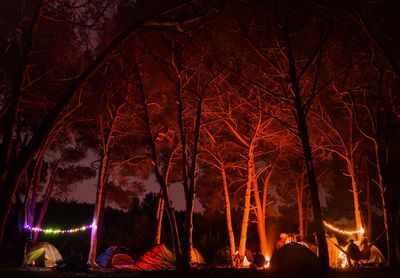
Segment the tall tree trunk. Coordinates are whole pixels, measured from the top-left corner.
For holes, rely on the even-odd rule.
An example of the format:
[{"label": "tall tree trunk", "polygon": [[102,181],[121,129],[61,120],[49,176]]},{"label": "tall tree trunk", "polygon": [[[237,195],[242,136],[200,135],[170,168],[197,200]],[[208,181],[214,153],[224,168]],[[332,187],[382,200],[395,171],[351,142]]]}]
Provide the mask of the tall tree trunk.
[{"label": "tall tree trunk", "polygon": [[193,240],[193,220],[194,204],[195,198],[193,195],[189,197],[189,200],[186,200],[185,222],[184,228],[184,232],[183,237],[184,235],[183,257],[182,265],[183,269],[190,269],[192,260]]},{"label": "tall tree trunk", "polygon": [[391,191],[389,186],[386,186],[387,182],[384,175],[384,154],[382,154],[382,150],[377,142],[375,142],[375,150],[377,161],[377,165],[379,185],[382,206],[384,219],[384,223],[386,234],[387,254],[387,258],[390,266],[397,266],[396,245],[396,241],[395,236],[393,232],[393,225],[391,212],[390,207],[390,197]]},{"label": "tall tree trunk", "polygon": [[188,164],[187,143],[186,130],[184,124],[183,112],[184,110],[183,106],[181,78],[179,69],[177,68],[178,79],[176,85],[176,94],[178,117],[178,123],[180,139],[181,149],[182,178],[183,185],[185,198],[185,217],[183,237],[183,246],[181,261],[178,261],[178,267],[185,269],[190,269],[191,255],[192,241],[191,237],[192,231],[192,223],[193,219],[192,212],[192,201],[193,203],[191,191],[190,184],[188,180],[189,176],[188,171]]},{"label": "tall tree trunk", "polygon": [[[46,191],[43,197],[42,202],[41,209],[39,214],[38,219],[36,222],[35,227],[41,227],[42,223],[42,222],[47,211],[48,206],[56,181],[58,174],[59,166],[63,159],[62,157],[58,159],[51,174]],[[38,232],[34,232],[33,236],[32,243],[36,243],[39,234]]]},{"label": "tall tree trunk", "polygon": [[[359,230],[363,227],[362,216],[361,208],[359,198],[359,191],[357,183],[355,177],[355,173],[353,163],[348,161],[347,163],[347,167],[351,178],[352,190],[353,199],[354,209],[356,224],[356,229]],[[362,233],[357,233],[357,239],[360,240],[362,239],[363,235]]]},{"label": "tall tree trunk", "polygon": [[370,175],[368,170],[366,167],[366,197],[367,215],[367,236],[370,240],[372,237],[372,209],[371,188]]},{"label": "tall tree trunk", "polygon": [[33,186],[31,187],[32,189],[32,195],[30,204],[29,209],[29,214],[30,218],[28,222],[31,227],[33,225],[36,214],[36,210],[37,200],[39,194],[40,186],[41,175],[43,163],[43,156],[38,158],[39,161],[37,163],[37,168],[35,167],[34,173],[32,179]]},{"label": "tall tree trunk", "polygon": [[304,214],[305,216],[304,207],[304,197],[303,199],[304,193],[304,180],[305,172],[303,172],[300,177],[300,180],[297,180],[296,183],[297,197],[298,213],[299,229],[299,233],[300,241],[304,241],[305,239],[305,219]]},{"label": "tall tree trunk", "polygon": [[[239,255],[241,259],[244,258],[246,249],[247,235],[249,218],[250,208],[251,195],[252,183],[252,176],[254,176],[252,172],[252,169],[254,162],[250,160],[251,155],[248,155],[247,168],[247,178],[245,195],[244,199],[243,214],[241,226],[241,231],[238,251],[238,255]],[[250,143],[248,154],[253,153],[254,153],[254,146]]]},{"label": "tall tree trunk", "polygon": [[294,94],[294,103],[297,128],[299,132],[299,136],[301,141],[305,166],[309,181],[310,193],[312,203],[313,213],[317,237],[320,266],[323,271],[329,271],[329,258],[326,240],[321,208],[318,191],[320,190],[316,179],[308,131],[308,129],[305,111],[302,100],[300,87],[298,82],[299,82],[296,72],[296,64],[291,47],[288,33],[286,33],[286,48],[288,56],[290,79],[292,90]]},{"label": "tall tree trunk", "polygon": [[154,140],[151,121],[148,108],[146,95],[140,74],[140,69],[135,55],[135,65],[134,65],[138,75],[139,88],[141,105],[143,110],[144,117],[144,121],[146,126],[147,139],[151,149],[151,158],[154,171],[157,181],[161,188],[164,200],[164,204],[167,214],[169,222],[172,235],[173,250],[178,262],[181,258],[181,248],[178,229],[176,220],[174,212],[171,205],[169,193],[168,186],[166,178],[162,175],[159,166],[159,160],[157,152],[157,148]]},{"label": "tall tree trunk", "polygon": [[158,198],[157,213],[156,218],[157,224],[156,231],[155,242],[158,246],[161,242],[161,238],[162,226],[164,207],[164,202],[161,191]]},{"label": "tall tree trunk", "polygon": [[254,158],[254,153],[252,153],[250,159],[252,164],[251,168],[251,176],[250,174],[252,184],[253,186],[253,192],[255,203],[255,212],[257,220],[257,224],[260,246],[260,250],[263,255],[266,256],[268,251],[267,248],[267,239],[266,234],[265,219],[263,213],[259,192],[258,184],[256,176],[256,172]]},{"label": "tall tree trunk", "polygon": [[107,154],[103,154],[100,164],[98,176],[98,183],[97,187],[95,204],[94,213],[92,224],[90,245],[90,249],[87,264],[90,266],[97,266],[96,261],[99,244],[99,230],[102,226],[102,216],[106,195],[106,187],[108,172],[109,162],[109,158]]},{"label": "tall tree trunk", "polygon": [[273,166],[272,166],[264,181],[263,191],[262,206],[262,210],[263,218],[266,219],[266,213],[268,197],[268,192],[269,182],[273,172]]},{"label": "tall tree trunk", "polygon": [[233,266],[233,259],[235,255],[236,250],[235,241],[232,222],[231,213],[230,197],[229,194],[227,178],[224,165],[221,165],[221,174],[223,183],[224,195],[225,207],[225,211],[227,227],[230,246],[231,262]]},{"label": "tall tree trunk", "polygon": [[[189,181],[189,186],[187,191],[186,200],[186,212],[185,217],[184,236],[184,240],[185,244],[183,252],[183,265],[184,269],[189,269],[191,265],[192,258],[193,242],[193,217],[196,194],[195,194],[197,182],[197,162],[199,149],[200,139],[201,117],[202,117],[203,103],[206,86],[202,90],[198,100],[195,119],[195,126],[193,134],[194,138],[192,150],[190,172],[188,173]],[[182,110],[180,110],[183,106],[179,108],[180,121],[182,124],[183,117]],[[183,155],[181,159],[187,159],[187,155]],[[182,105],[182,99],[180,95],[179,101]],[[184,132],[184,128],[180,128],[180,132]],[[184,148],[184,145],[181,146]],[[183,154],[185,153],[183,150]]]}]

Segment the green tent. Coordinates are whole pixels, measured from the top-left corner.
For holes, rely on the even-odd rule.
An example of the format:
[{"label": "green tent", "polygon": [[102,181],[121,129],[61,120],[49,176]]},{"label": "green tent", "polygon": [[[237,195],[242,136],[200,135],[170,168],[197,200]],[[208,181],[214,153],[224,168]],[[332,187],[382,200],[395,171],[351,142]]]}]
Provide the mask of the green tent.
[{"label": "green tent", "polygon": [[28,250],[24,261],[24,265],[29,266],[45,267],[49,267],[49,268],[58,266],[63,263],[62,257],[58,250],[51,244],[46,242],[41,242],[36,244],[35,244]]}]

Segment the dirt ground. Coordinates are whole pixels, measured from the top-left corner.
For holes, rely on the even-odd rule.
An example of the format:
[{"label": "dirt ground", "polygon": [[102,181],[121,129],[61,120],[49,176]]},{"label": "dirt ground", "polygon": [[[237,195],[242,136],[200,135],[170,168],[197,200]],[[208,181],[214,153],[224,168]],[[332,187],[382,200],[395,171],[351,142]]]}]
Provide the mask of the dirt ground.
[{"label": "dirt ground", "polygon": [[56,270],[30,270],[22,268],[0,268],[0,277],[5,278],[11,277],[32,278],[40,277],[43,278],[63,278],[76,277],[89,278],[93,277],[116,278],[134,277],[139,278],[149,278],[186,277],[193,278],[208,277],[217,278],[228,277],[232,278],[283,277],[326,277],[330,278],[341,277],[361,277],[365,278],[384,277],[400,277],[400,269],[395,269],[383,268],[379,269],[339,270],[333,270],[326,274],[318,273],[295,272],[295,273],[276,272],[265,270],[260,271],[245,269],[213,269],[195,270],[188,272],[169,271],[153,272],[113,272],[109,273],[93,272],[88,271],[83,272]]}]

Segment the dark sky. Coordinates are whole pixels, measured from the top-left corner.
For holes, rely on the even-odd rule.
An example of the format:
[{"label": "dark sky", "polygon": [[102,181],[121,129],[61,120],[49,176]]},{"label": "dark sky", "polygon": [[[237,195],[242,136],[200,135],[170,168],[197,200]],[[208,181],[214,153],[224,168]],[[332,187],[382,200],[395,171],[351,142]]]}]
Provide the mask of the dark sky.
[{"label": "dark sky", "polygon": [[[96,187],[95,189],[96,178],[80,183],[76,185],[72,193],[68,195],[68,199],[74,199],[80,202],[94,203],[96,195]],[[176,210],[185,210],[185,205],[183,189],[182,185],[176,183],[170,185],[170,194],[173,205]],[[159,192],[159,186],[156,181],[154,175],[151,175],[148,180],[145,180],[144,183],[146,188],[146,192]],[[195,207],[195,211],[198,212],[202,211],[202,207],[200,203],[196,200]]]}]

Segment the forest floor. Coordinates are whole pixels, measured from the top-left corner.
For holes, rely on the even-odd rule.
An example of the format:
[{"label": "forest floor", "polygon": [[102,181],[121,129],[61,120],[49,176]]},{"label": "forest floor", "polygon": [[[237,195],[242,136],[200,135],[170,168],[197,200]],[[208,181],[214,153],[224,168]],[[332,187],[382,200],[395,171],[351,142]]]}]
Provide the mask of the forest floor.
[{"label": "forest floor", "polygon": [[400,277],[400,269],[391,269],[387,268],[373,269],[343,270],[334,270],[326,274],[299,272],[294,273],[276,272],[265,270],[233,269],[212,269],[194,270],[189,272],[167,271],[145,272],[116,272],[108,273],[84,271],[72,271],[50,270],[30,270],[22,268],[0,268],[0,277],[5,278],[11,277],[22,278],[34,278],[38,277],[45,278],[66,278],[75,277],[90,278],[94,277],[115,278],[126,278],[130,277],[141,278],[150,278],[185,277],[194,278],[207,277],[218,278],[227,277],[232,278],[283,277],[326,277],[330,278],[341,277],[361,277],[366,278],[385,277]]}]

